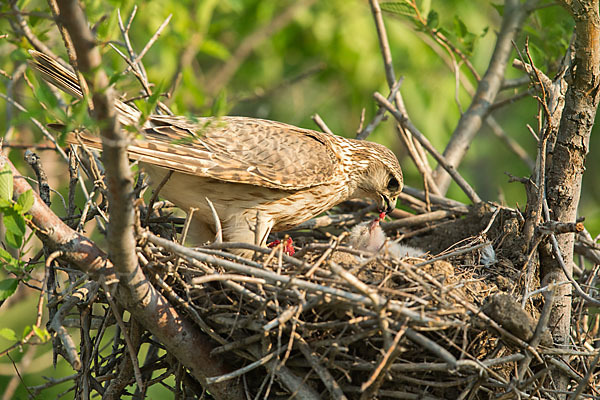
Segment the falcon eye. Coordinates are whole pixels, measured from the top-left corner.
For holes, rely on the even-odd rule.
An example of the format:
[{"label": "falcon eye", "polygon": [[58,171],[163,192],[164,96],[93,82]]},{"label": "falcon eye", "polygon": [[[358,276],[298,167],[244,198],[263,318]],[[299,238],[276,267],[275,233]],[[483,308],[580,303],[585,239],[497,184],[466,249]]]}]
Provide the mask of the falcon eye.
[{"label": "falcon eye", "polygon": [[391,192],[396,192],[399,188],[399,183],[395,177],[391,177],[387,185],[387,190],[389,190]]}]

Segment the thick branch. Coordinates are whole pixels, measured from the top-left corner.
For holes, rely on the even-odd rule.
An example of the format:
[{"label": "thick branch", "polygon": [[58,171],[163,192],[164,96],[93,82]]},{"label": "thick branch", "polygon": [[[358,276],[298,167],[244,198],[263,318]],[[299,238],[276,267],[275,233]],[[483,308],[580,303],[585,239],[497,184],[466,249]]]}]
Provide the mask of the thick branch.
[{"label": "thick branch", "polygon": [[[479,84],[473,100],[468,109],[462,116],[443,154],[445,158],[452,166],[457,167],[462,160],[471,144],[500,89],[504,78],[504,74],[512,49],[512,43],[515,39],[532,6],[537,2],[529,1],[522,5],[519,0],[505,0],[504,16],[496,44],[488,69]],[[435,171],[435,180],[441,192],[446,193],[450,184],[450,177],[439,164]]]},{"label": "thick branch", "polygon": [[[52,252],[60,250],[64,253],[63,259],[78,266],[81,271],[87,273],[92,279],[97,280],[101,277],[111,282],[115,278],[113,266],[106,258],[105,254],[92,241],[68,227],[58,216],[53,213],[34,190],[35,202],[28,213],[32,216],[32,223],[40,229],[37,234],[47,248]],[[4,154],[0,152],[0,169],[7,163],[10,167],[13,174],[14,196],[18,196],[32,189],[27,181],[13,165]]]},{"label": "thick branch", "polygon": [[[242,392],[239,386],[234,382],[223,384],[206,385],[206,377],[225,375],[231,371],[222,360],[210,355],[214,347],[211,341],[200,331],[198,327],[187,320],[146,280],[139,283],[139,291],[146,293],[144,301],[131,306],[127,304],[126,296],[116,296],[117,301],[125,308],[166,347],[168,351],[190,370],[191,374],[209,390],[217,399],[243,399]],[[32,221],[40,230],[36,232],[46,247],[52,251],[62,251],[64,255],[61,258],[96,280],[114,281],[114,265],[107,259],[106,254],[91,241],[70,228],[46,206],[39,196],[34,192],[34,203],[28,214],[32,215]],[[13,172],[14,196],[17,197],[31,188],[28,182],[20,174],[4,154],[0,152],[0,169],[7,163]]]},{"label": "thick branch", "polygon": [[59,0],[58,5],[60,13],[58,20],[67,30],[74,46],[77,57],[77,66],[87,80],[90,88],[94,110],[93,116],[99,125],[103,143],[103,156],[109,193],[109,209],[110,217],[108,231],[109,256],[115,267],[121,282],[132,288],[132,302],[142,301],[145,294],[133,289],[145,278],[137,266],[137,259],[135,255],[134,224],[134,214],[132,198],[132,180],[127,154],[127,136],[120,129],[114,105],[114,96],[107,76],[101,68],[101,57],[83,11],[76,0]]},{"label": "thick branch", "polygon": [[[594,123],[598,104],[598,94],[600,83],[600,27],[599,0],[592,0],[572,2],[564,0],[562,4],[574,18],[576,35],[575,46],[575,62],[571,70],[572,79],[565,97],[565,104],[551,162],[547,167],[547,197],[552,219],[561,222],[571,222],[576,220],[586,156],[589,149],[590,134]],[[561,285],[558,290],[549,325],[555,327],[553,332],[554,341],[560,344],[568,344],[571,318],[571,285]],[[544,278],[556,276],[558,282],[566,279],[558,260],[554,257],[548,245],[541,249],[540,255]],[[574,233],[569,233],[557,237],[559,248],[567,267],[566,272],[572,275],[573,261]],[[557,389],[565,390],[569,380],[561,377],[560,373],[556,373],[555,380],[559,383]]]},{"label": "thick branch", "polygon": [[189,322],[182,318],[163,296],[148,281],[139,267],[135,251],[133,194],[132,189],[132,178],[127,155],[128,138],[121,129],[116,115],[114,94],[110,87],[108,78],[101,68],[101,57],[83,11],[76,0],[59,0],[58,5],[60,13],[58,21],[69,32],[77,58],[77,69],[82,72],[87,81],[92,98],[93,109],[92,114],[99,126],[103,145],[103,159],[106,170],[110,216],[108,232],[109,257],[119,278],[119,300],[145,328],[156,335],[182,364],[189,368],[192,373],[211,393],[220,398],[241,398],[241,389],[235,385],[226,386],[217,384],[207,386],[206,377],[223,373],[223,364],[209,355],[212,348],[210,342]]}]

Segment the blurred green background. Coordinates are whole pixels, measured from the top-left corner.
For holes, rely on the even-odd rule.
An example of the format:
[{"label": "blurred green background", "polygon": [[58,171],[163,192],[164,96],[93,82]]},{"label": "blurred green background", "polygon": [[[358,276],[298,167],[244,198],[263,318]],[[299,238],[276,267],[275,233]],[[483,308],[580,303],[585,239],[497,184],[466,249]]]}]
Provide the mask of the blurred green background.
[{"label": "blurred green background", "polygon": [[[349,137],[355,137],[363,108],[367,124],[377,110],[371,95],[375,92],[388,93],[377,37],[368,2],[356,0],[304,1],[217,0],[197,1],[117,1],[86,1],[86,12],[102,44],[122,42],[117,20],[117,9],[127,19],[136,4],[138,9],[130,31],[133,47],[139,52],[170,13],[173,18],[143,59],[150,81],[166,92],[177,84],[172,96],[164,101],[177,113],[188,115],[228,114],[266,118],[316,130],[310,116],[318,113],[335,133]],[[404,16],[384,12],[397,77],[404,76],[401,90],[411,119],[439,150],[443,150],[470,98],[462,87],[455,94],[455,76],[438,54],[443,52],[425,32]],[[433,28],[440,29],[468,56],[481,76],[485,73],[500,25],[502,9],[496,2],[478,2],[476,7],[472,0],[430,1],[417,2]],[[520,176],[529,176],[528,168],[484,126],[478,135],[459,170],[484,200],[500,201],[510,207],[525,206],[525,194],[521,183],[509,183],[505,172]],[[571,37],[572,23],[567,13],[557,6],[540,8],[529,18],[516,44],[522,49],[527,37],[535,64],[552,77]],[[35,96],[45,98],[38,88],[34,94],[22,79],[14,83],[4,75],[0,75],[1,93],[9,93],[28,109],[28,113],[18,112],[0,100],[0,132],[12,143],[48,143],[28,118],[33,116],[44,122],[53,122],[56,117],[42,108]],[[527,123],[536,129],[537,102],[530,96],[497,110],[493,114],[504,130],[535,158],[536,143],[528,132]],[[592,236],[600,233],[599,183],[600,139],[593,133],[579,212]],[[10,76],[28,59],[29,43],[12,33],[15,17],[10,5],[1,3],[0,33],[8,35],[0,40],[0,68]],[[34,13],[24,17],[35,34],[55,52],[66,58],[61,39],[51,21],[35,13],[48,14],[46,2],[17,1],[18,9]],[[18,332],[35,321],[36,296],[24,290],[19,297],[0,308],[0,328],[8,326]],[[27,386],[43,383],[42,376],[60,377],[72,374],[71,368],[60,358],[57,369],[52,369],[50,344],[35,346],[34,361],[21,371]],[[421,178],[396,137],[393,121],[387,120],[368,138],[391,147],[401,159],[407,185],[422,188]],[[40,151],[53,188],[65,194],[67,167],[50,151]],[[103,45],[104,65],[111,76],[117,76],[127,66],[111,48]],[[15,370],[5,356],[0,361],[0,394],[4,391]],[[130,98],[139,94],[139,85],[128,76],[118,81],[118,88]],[[54,398],[69,387],[63,384],[47,390],[38,398]],[[292,6],[297,10],[279,29],[269,30]],[[149,393],[150,399],[171,396],[164,387],[154,386]],[[524,86],[500,93],[499,99],[509,98],[528,89]],[[468,202],[454,183],[449,190],[449,197]],[[9,153],[23,172],[22,148]],[[54,194],[53,207],[60,216],[66,213],[61,200]],[[222,75],[233,58],[240,61],[228,78]],[[522,73],[508,66],[506,78],[521,77]],[[40,82],[30,70],[25,74],[36,88]],[[12,351],[11,356],[18,363],[28,346],[22,351]],[[21,384],[15,398],[27,398],[27,392]],[[0,351],[14,342],[0,338]],[[462,65],[461,70],[473,84],[473,78]]]}]

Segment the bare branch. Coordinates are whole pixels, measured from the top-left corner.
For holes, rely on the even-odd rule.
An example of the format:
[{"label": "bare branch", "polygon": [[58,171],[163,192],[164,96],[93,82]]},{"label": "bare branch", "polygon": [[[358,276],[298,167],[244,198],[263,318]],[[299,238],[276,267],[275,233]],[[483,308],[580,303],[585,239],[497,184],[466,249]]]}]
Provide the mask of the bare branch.
[{"label": "bare branch", "polygon": [[[170,353],[189,369],[192,375],[202,383],[206,385],[206,377],[222,375],[231,371],[222,359],[211,356],[213,345],[197,326],[186,319],[146,280],[139,282],[139,290],[147,294],[143,302],[129,303],[129,290],[125,291],[120,290],[115,297],[121,306],[125,308],[142,324],[166,346]],[[34,193],[34,203],[29,212],[35,225],[41,229],[37,234],[50,251],[63,251],[62,259],[69,262],[96,281],[103,281],[110,285],[117,281],[114,273],[115,268],[104,252],[91,241],[70,228],[46,206],[38,195]],[[219,399],[243,399],[242,391],[238,384],[230,382],[226,385],[217,384],[204,386]],[[0,169],[7,163],[13,172],[14,195],[19,196],[32,188],[4,154],[0,152]]]},{"label": "bare branch", "polygon": [[423,145],[445,170],[449,173],[473,203],[481,202],[480,198],[477,194],[464,179],[444,158],[433,146],[423,134],[402,114],[384,97],[379,93],[375,93],[374,97],[379,104],[383,106],[397,119],[400,124],[404,125],[419,142]]},{"label": "bare branch", "polygon": [[309,7],[316,0],[303,0],[294,2],[280,14],[275,17],[271,22],[261,27],[244,39],[234,52],[228,61],[215,74],[211,81],[207,83],[206,89],[208,93],[215,94],[219,92],[231,79],[239,67],[255,48],[259,46],[266,39],[286,26],[301,9]]},{"label": "bare branch", "polygon": [[95,39],[88,26],[85,14],[76,0],[59,0],[58,5],[60,14],[58,20],[66,28],[73,43],[77,58],[77,68],[88,78],[94,110],[93,116],[99,124],[103,145],[103,157],[106,170],[110,212],[108,243],[111,260],[117,269],[119,278],[129,280],[121,282],[131,286],[133,301],[141,301],[146,294],[135,290],[138,283],[146,279],[137,267],[137,259],[135,255],[134,222],[132,187],[133,180],[130,172],[127,154],[127,137],[121,130],[116,114],[113,90],[109,86],[109,80],[101,67],[101,56],[99,50],[95,45]]},{"label": "bare branch", "polygon": [[[478,132],[487,113],[501,87],[504,76],[504,72],[512,50],[512,43],[533,6],[537,3],[537,0],[530,0],[524,4],[517,0],[505,0],[504,15],[502,25],[488,69],[479,84],[472,103],[459,121],[443,154],[450,166],[457,167],[465,155],[473,139]],[[442,193],[446,193],[450,183],[450,176],[443,171],[444,167],[440,165],[435,170],[435,180]]]}]

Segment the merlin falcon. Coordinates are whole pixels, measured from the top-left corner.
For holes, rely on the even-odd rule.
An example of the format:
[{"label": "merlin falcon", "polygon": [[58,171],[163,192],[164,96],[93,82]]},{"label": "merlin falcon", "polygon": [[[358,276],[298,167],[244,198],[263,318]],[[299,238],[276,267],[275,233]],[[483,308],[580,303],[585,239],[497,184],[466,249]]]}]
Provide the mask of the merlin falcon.
[{"label": "merlin falcon", "polygon": [[[150,115],[141,127],[139,137],[131,138],[128,148],[129,159],[139,161],[141,167],[150,177],[151,185],[157,186],[172,172],[159,194],[187,212],[194,209],[187,239],[188,245],[200,245],[215,239],[215,220],[208,201],[213,205],[220,221],[224,241],[253,243],[265,246],[269,233],[290,229],[346,200],[354,198],[372,198],[381,212],[390,212],[395,206],[396,200],[403,187],[402,171],[395,155],[387,147],[369,141],[349,139],[268,120],[244,117],[214,117],[189,119],[184,117],[161,115]],[[82,98],[82,92],[75,74],[44,54],[31,49],[31,65],[49,82],[77,98]],[[120,122],[125,125],[139,126],[141,114],[137,109],[117,100],[115,104]],[[68,141],[75,144],[81,142],[93,148],[102,149],[100,137],[84,132],[79,134],[79,140],[70,134]]]}]

